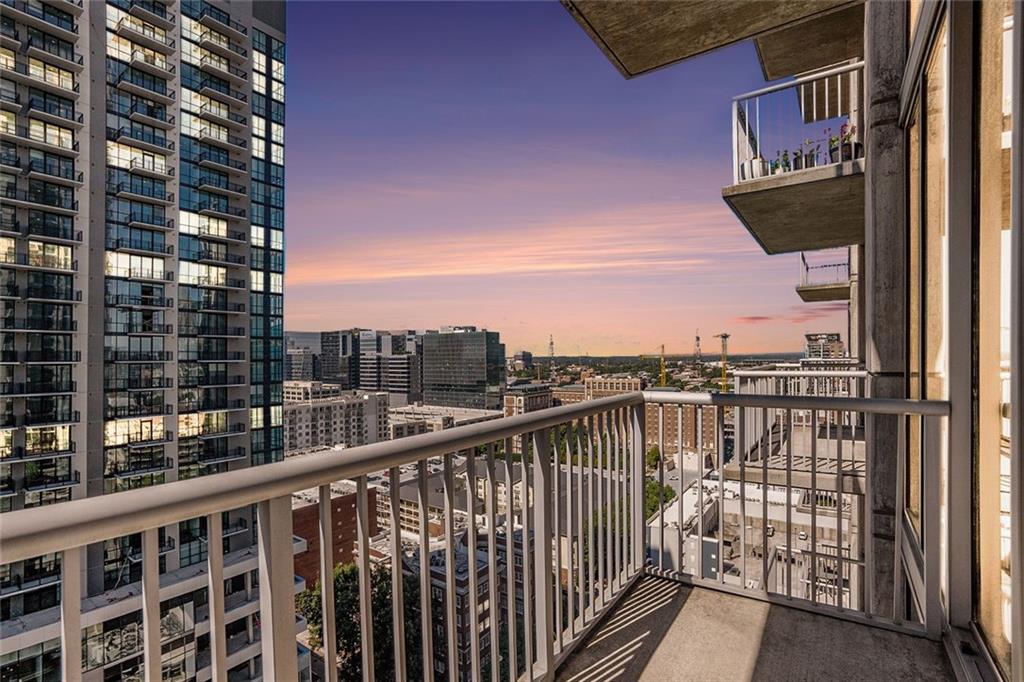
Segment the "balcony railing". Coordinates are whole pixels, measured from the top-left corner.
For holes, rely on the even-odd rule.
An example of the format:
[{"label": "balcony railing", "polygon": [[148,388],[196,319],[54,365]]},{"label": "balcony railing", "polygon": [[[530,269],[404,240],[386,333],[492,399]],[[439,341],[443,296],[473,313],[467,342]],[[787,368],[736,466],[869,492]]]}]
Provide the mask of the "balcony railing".
[{"label": "balcony railing", "polygon": [[[141,532],[143,615],[143,632],[159,632],[159,528],[205,516],[209,538],[224,535],[223,512],[257,505],[262,660],[265,679],[296,679],[291,495],[314,486],[321,494],[321,571],[330,572],[333,562],[330,484],[341,479],[355,480],[362,671],[375,661],[371,606],[369,481],[397,481],[404,470],[413,486],[419,548],[406,555],[402,533],[391,533],[393,657],[402,680],[407,661],[403,588],[406,563],[433,567],[420,572],[422,667],[453,665],[471,679],[483,679],[483,660],[497,660],[501,649],[515,653],[515,671],[549,680],[638,577],[652,575],[914,634],[937,637],[943,617],[939,593],[940,488],[939,433],[950,408],[945,402],[799,396],[652,392],[625,394],[328,454],[298,456],[251,470],[243,477],[228,473],[66,503],[59,515],[36,509],[8,513],[0,530],[6,561],[13,562],[52,552],[62,552],[63,598],[73,606],[81,599],[81,565],[85,545]],[[892,434],[902,434],[910,416],[924,424],[920,457],[908,458],[903,435],[890,445],[897,462],[896,536],[893,556],[876,557],[871,511],[865,499],[873,459],[849,414],[895,422]],[[675,442],[679,474],[668,483],[664,454],[653,465],[645,459],[648,433],[656,433],[661,453],[667,452],[664,424],[695,418],[696,443]],[[224,623],[224,558],[221,543],[210,543],[207,563],[211,623]],[[323,584],[325,660],[336,660],[333,584]],[[229,646],[222,627],[212,627],[210,648],[214,679],[225,675]],[[397,485],[384,485],[385,507],[394,529],[409,509]],[[81,609],[61,608],[63,641],[80,642]],[[481,627],[468,627],[468,657],[460,657],[456,628],[443,626],[469,617]],[[159,637],[144,648],[144,668],[155,676],[161,669]],[[523,633],[505,626],[508,611],[486,605],[522,604]],[[76,644],[61,657],[66,679],[81,668],[81,648]],[[796,427],[795,410],[824,416],[825,428]],[[448,540],[442,550],[431,551],[429,532],[437,521]],[[458,568],[455,546],[475,548],[478,559]],[[440,621],[430,599],[438,581],[444,584]],[[456,599],[456,581],[468,580],[467,605]],[[499,495],[499,481],[519,488],[524,495]],[[201,461],[220,461],[231,452],[212,450]],[[903,495],[905,481],[914,481],[921,497]],[[874,571],[889,564],[897,569],[881,576]],[[890,597],[874,598],[886,583]],[[456,527],[464,527],[465,543],[457,539]],[[427,499],[439,489],[440,502]],[[648,421],[650,404],[658,417]]]},{"label": "balcony railing", "polygon": [[848,283],[850,278],[849,261],[832,263],[816,264],[809,264],[805,254],[801,253],[800,286],[821,286]]},{"label": "balcony railing", "polygon": [[854,63],[773,85],[735,97],[732,104],[733,148],[733,184],[780,174],[836,164],[863,157],[863,63]]}]

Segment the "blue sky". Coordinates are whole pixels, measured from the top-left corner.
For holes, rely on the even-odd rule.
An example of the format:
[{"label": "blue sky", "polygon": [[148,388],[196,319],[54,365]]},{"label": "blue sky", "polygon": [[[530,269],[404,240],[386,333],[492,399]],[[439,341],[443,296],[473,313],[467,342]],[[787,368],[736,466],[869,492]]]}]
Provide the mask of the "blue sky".
[{"label": "blue sky", "polygon": [[425,328],[449,324],[474,324],[500,330],[509,349],[543,350],[552,333],[561,352],[572,353],[645,353],[664,342],[669,351],[690,351],[694,329],[731,332],[736,351],[799,350],[804,331],[845,330],[845,315],[834,306],[806,306],[795,295],[797,256],[765,256],[723,203],[719,194],[731,175],[729,109],[732,96],[764,85],[752,45],[743,43],[627,82],[557,2],[345,2],[288,2],[286,328],[311,330],[330,327]]}]

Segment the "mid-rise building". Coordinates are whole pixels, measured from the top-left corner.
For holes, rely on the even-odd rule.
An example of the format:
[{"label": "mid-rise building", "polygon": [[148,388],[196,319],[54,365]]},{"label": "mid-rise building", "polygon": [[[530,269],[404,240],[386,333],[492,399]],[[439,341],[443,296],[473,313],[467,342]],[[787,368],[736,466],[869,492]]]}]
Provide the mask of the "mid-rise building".
[{"label": "mid-rise building", "polygon": [[[320,536],[319,492],[316,487],[292,495],[292,525],[294,535],[305,540],[305,550],[294,554],[295,574],[304,580],[307,585],[312,586],[320,579]],[[333,565],[352,563],[356,555],[357,527],[356,506],[356,483],[346,480],[333,483],[330,487],[331,497]],[[377,505],[377,487],[369,487],[368,492],[368,503],[372,509]],[[378,534],[376,515],[370,515],[368,519],[369,533],[371,537]]]},{"label": "mid-rise building", "polygon": [[555,406],[572,404],[580,402],[585,399],[586,390],[584,385],[578,384],[567,384],[569,385],[555,386],[552,390],[552,401]]},{"label": "mid-rise building", "polygon": [[504,416],[512,416],[549,408],[553,406],[553,392],[550,384],[530,383],[532,384],[519,384],[508,387],[504,397]]},{"label": "mid-rise building", "polygon": [[584,399],[588,400],[644,390],[647,382],[641,378],[626,376],[598,376],[596,377],[587,377],[584,382]]},{"label": "mid-rise building", "polygon": [[422,421],[426,423],[428,433],[432,432],[501,418],[505,414],[500,410],[487,410],[468,408],[448,407],[432,405],[409,405],[388,410],[391,422],[410,421]]},{"label": "mid-rise building", "polygon": [[317,399],[336,397],[350,393],[339,384],[334,384],[317,381],[284,381],[283,386],[284,403],[307,401]]},{"label": "mid-rise building", "polygon": [[432,405],[498,410],[502,409],[505,384],[505,349],[498,332],[478,330],[474,327],[453,327],[425,334],[423,338],[423,402]]},{"label": "mid-rise building", "polygon": [[352,391],[338,395],[285,402],[284,410],[285,449],[290,455],[318,447],[340,445],[351,447],[382,441],[388,439],[388,398],[387,393]]},{"label": "mid-rise building", "polygon": [[839,333],[810,333],[805,335],[805,357],[815,359],[834,359],[846,357],[846,350]]},{"label": "mid-rise building", "polygon": [[[285,31],[283,2],[236,3],[196,0],[179,2],[3,0],[1,57],[2,207],[0,211],[0,288],[3,312],[0,417],[0,511],[24,509],[224,472],[284,459],[282,427]],[[49,569],[49,578],[1,599],[4,620],[32,616],[3,634],[14,636],[29,668],[48,649],[61,589],[54,557],[2,567],[12,584]],[[84,679],[121,679],[133,676],[141,661],[140,612],[111,597],[85,633]],[[194,624],[195,591],[176,587],[176,577],[206,559],[205,519],[199,518],[160,529],[162,583],[176,594],[163,607],[181,611],[180,623]],[[141,535],[131,535],[88,547],[84,597],[90,598],[139,583]],[[197,673],[203,654],[190,625],[162,645],[172,667]],[[252,511],[247,507],[225,515],[225,547],[230,555],[252,545]],[[231,675],[256,674],[259,644],[250,641]],[[232,569],[243,584],[256,566],[255,556]],[[228,623],[229,631],[253,632],[248,616]]]}]

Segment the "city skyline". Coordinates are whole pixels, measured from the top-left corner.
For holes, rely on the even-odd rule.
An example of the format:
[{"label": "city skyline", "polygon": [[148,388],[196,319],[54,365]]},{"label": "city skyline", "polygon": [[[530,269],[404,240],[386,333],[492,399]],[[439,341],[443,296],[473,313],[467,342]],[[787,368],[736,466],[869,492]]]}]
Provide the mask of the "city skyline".
[{"label": "city skyline", "polygon": [[[728,330],[734,353],[800,351],[804,332],[846,331],[845,304],[803,304],[793,289],[799,278],[798,255],[766,256],[721,200],[720,189],[730,181],[728,100],[764,83],[752,45],[744,43],[635,80],[623,80],[557,3],[417,4],[289,3],[289,25],[310,38],[290,47],[289,168],[289,257],[286,278],[286,329],[299,331],[352,328],[434,328],[447,320],[500,330],[508,347],[546,353],[549,334],[555,336],[558,354],[601,355],[651,353],[663,343],[671,353],[690,353],[696,328],[706,337]],[[326,92],[320,83],[325,68],[338,86]],[[318,46],[329,40],[338,48],[325,53]]]}]

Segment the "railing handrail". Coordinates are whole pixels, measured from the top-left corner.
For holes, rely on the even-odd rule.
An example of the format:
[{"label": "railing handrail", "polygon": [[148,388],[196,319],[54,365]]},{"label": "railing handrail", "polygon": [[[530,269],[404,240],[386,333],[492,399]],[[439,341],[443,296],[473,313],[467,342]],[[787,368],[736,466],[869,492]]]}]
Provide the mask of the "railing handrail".
[{"label": "railing handrail", "polygon": [[864,60],[856,62],[809,74],[774,84],[749,92],[734,96],[732,102],[737,103],[752,98],[788,89],[797,86],[813,82],[825,78],[864,69]]},{"label": "railing handrail", "polygon": [[861,411],[877,414],[913,414],[945,417],[951,412],[948,401],[895,399],[764,395],[750,394],[645,391],[627,393],[405,438],[345,449],[337,454],[316,454],[289,458],[277,463],[151,487],[63,503],[62,514],[40,514],[38,508],[9,512],[0,526],[0,545],[4,546],[5,562],[9,563],[211,514],[230,510],[344,479],[349,479],[464,450],[587,417],[644,403],[837,411]]},{"label": "railing handrail", "polygon": [[906,399],[798,396],[785,396],[756,394],[672,392],[656,391],[643,391],[644,402],[667,404],[779,409],[836,411],[845,412],[861,411],[872,414],[888,414],[934,416],[949,416],[950,404],[946,401]]},{"label": "railing handrail", "polygon": [[0,544],[4,549],[4,563],[11,563],[47,553],[61,551],[206,515],[231,510],[343,479],[349,479],[462,450],[609,411],[639,404],[644,399],[641,393],[633,392],[440,431],[350,448],[336,454],[314,454],[289,458],[281,462],[104,496],[62,502],[61,514],[40,514],[38,508],[5,513],[0,529]]},{"label": "railing handrail", "polygon": [[843,379],[856,378],[870,378],[870,372],[863,370],[840,369],[834,370],[805,370],[801,369],[785,370],[774,369],[772,370],[735,370],[731,372],[735,377],[748,378],[801,377],[814,377]]}]

